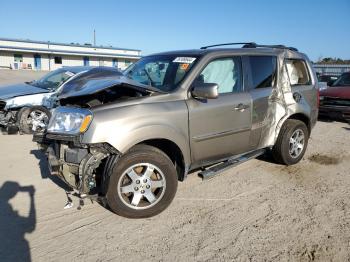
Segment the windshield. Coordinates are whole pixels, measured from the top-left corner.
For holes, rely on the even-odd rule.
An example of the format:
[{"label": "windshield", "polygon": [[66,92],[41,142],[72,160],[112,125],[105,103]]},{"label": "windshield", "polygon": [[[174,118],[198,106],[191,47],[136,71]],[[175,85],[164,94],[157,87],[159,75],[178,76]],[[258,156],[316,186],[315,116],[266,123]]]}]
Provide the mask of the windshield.
[{"label": "windshield", "polygon": [[341,75],[339,79],[334,82],[333,86],[350,86],[350,73],[346,73],[342,75]]},{"label": "windshield", "polygon": [[69,79],[76,74],[66,69],[62,68],[57,70],[56,70],[46,75],[40,79],[29,83],[30,84],[34,86],[52,91],[56,90],[59,87]]},{"label": "windshield", "polygon": [[162,91],[169,92],[175,89],[180,82],[181,82],[192,67],[197,57],[187,57],[172,55],[160,55],[158,56],[152,56],[144,57],[124,71],[124,75],[133,80],[145,85],[149,85],[153,87]]}]

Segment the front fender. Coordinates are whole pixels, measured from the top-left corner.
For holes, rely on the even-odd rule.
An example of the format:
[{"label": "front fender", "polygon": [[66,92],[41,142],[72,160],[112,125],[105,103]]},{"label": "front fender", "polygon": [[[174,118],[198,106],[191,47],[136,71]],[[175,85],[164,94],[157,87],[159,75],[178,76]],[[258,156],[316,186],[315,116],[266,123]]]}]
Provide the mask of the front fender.
[{"label": "front fender", "polygon": [[186,105],[183,101],[170,101],[166,103],[142,104],[127,107],[117,108],[109,110],[101,110],[94,113],[94,118],[89,128],[82,138],[82,143],[108,143],[122,153],[126,152],[133,146],[144,141],[155,139],[165,139],[174,142],[180,149],[183,153],[185,164],[190,164],[190,152],[188,134],[188,113]]},{"label": "front fender", "polygon": [[113,136],[105,136],[103,140],[103,138],[98,138],[95,136],[91,138],[87,139],[88,138],[83,139],[83,143],[100,143],[102,140],[115,148],[123,154],[127,152],[131,148],[135,145],[143,142],[148,140],[157,139],[165,139],[174,142],[179,148],[182,152],[184,159],[185,164],[188,165],[190,164],[190,151],[188,139],[185,134],[183,134],[179,131],[170,126],[162,125],[150,125],[148,126],[140,127],[136,129],[131,130],[127,130],[120,128],[115,132]]}]

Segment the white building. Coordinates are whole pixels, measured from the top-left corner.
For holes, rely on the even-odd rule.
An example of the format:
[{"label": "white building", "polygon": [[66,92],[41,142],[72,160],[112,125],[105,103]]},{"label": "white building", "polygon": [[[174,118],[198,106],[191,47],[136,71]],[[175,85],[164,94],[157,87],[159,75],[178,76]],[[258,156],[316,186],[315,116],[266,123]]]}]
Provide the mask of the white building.
[{"label": "white building", "polygon": [[54,70],[63,66],[80,66],[84,65],[89,66],[112,66],[124,69],[130,64],[138,60],[141,56],[141,50],[99,46],[93,46],[89,44],[82,45],[73,43],[69,44],[66,44],[51,42],[12,39],[0,38],[0,68],[24,69],[39,70]]}]

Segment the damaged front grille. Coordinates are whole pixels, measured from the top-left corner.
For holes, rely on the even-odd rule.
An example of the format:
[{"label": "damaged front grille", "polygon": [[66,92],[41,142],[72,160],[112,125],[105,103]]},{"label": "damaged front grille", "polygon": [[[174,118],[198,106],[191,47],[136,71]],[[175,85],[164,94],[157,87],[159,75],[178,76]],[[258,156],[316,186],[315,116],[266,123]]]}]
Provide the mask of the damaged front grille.
[{"label": "damaged front grille", "polygon": [[5,108],[6,104],[6,102],[4,101],[0,101],[0,110],[3,110]]},{"label": "damaged front grille", "polygon": [[331,97],[324,97],[323,102],[322,100],[322,105],[333,106],[349,106],[350,108],[350,99],[333,98]]}]

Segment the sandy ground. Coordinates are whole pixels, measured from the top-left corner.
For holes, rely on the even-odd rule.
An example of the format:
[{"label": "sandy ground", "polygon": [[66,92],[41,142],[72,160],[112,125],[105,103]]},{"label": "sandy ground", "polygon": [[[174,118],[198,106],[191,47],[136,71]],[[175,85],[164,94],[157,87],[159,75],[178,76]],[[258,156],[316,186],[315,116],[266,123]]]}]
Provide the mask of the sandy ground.
[{"label": "sandy ground", "polygon": [[350,261],[350,255],[350,124],[337,122],[319,122],[313,132],[306,155],[300,163],[294,166],[287,167],[274,164],[265,159],[257,159],[243,164],[207,181],[203,181],[195,174],[190,175],[186,181],[180,184],[175,200],[167,210],[153,218],[138,220],[127,219],[115,215],[98,204],[86,201],[81,210],[77,209],[78,201],[73,198],[75,207],[64,211],[66,196],[61,183],[53,177],[49,176],[44,157],[37,149],[30,136],[10,136],[0,135],[0,261],[25,261],[24,256],[36,261],[243,261]]}]

